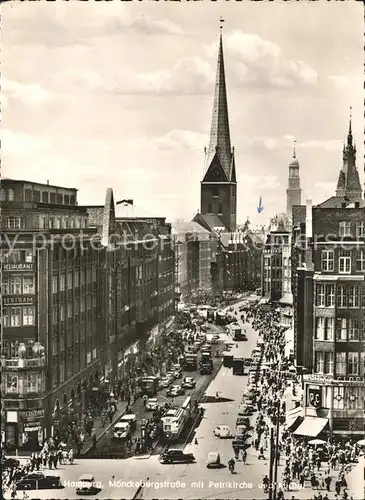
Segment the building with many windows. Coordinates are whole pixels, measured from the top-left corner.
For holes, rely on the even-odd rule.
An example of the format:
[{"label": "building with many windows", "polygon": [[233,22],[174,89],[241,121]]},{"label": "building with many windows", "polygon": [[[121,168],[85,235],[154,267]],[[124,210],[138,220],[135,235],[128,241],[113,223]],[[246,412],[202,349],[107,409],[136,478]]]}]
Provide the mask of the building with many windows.
[{"label": "building with many windows", "polygon": [[[297,298],[295,305],[295,319],[296,359],[298,367],[304,372],[305,396],[304,402],[308,426],[312,426],[320,432],[328,426],[329,434],[354,436],[363,434],[365,430],[365,282],[365,210],[360,191],[353,188],[357,185],[358,174],[351,162],[351,169],[346,167],[347,179],[345,185],[351,186],[351,192],[337,192],[336,196],[313,208],[309,201],[306,207],[294,207],[294,228],[293,264],[295,271],[293,278],[293,293]],[[346,161],[353,153],[351,130],[350,125]]]},{"label": "building with many windows", "polygon": [[[174,268],[173,249],[170,236],[171,228],[162,220],[125,221],[115,219],[112,191],[108,190],[105,207],[82,207],[77,204],[77,190],[23,181],[3,180],[1,186],[2,210],[1,228],[2,240],[1,267],[1,307],[2,435],[8,448],[34,448],[46,438],[62,430],[71,422],[76,422],[92,396],[92,388],[97,387],[103,377],[113,378],[118,375],[118,368],[128,366],[128,359],[132,346],[140,342],[142,346],[151,338],[153,329],[163,329],[173,317],[174,303],[173,298]],[[119,243],[112,246],[109,237],[112,233]]]}]

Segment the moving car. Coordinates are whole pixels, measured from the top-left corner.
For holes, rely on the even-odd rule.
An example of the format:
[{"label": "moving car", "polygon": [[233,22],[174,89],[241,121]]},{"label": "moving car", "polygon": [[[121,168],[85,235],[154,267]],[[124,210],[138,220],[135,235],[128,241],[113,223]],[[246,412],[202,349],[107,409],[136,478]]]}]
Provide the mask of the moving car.
[{"label": "moving car", "polygon": [[224,425],[219,425],[213,430],[214,436],[224,439],[225,438],[230,438],[232,435],[231,429],[228,426]]},{"label": "moving car", "polygon": [[130,427],[130,430],[134,430],[136,428],[137,422],[137,418],[135,414],[124,414],[119,420],[120,423],[128,423]]},{"label": "moving car", "polygon": [[170,381],[170,383],[174,382],[174,381],[176,377],[175,378],[175,373],[171,371],[172,372],[168,372],[167,371],[166,376]]},{"label": "moving car", "polygon": [[40,472],[32,473],[27,475],[18,481],[16,482],[16,486],[17,490],[31,490],[42,489],[63,488],[59,476],[48,476]]},{"label": "moving car", "polygon": [[191,463],[195,462],[195,458],[193,454],[191,453],[184,453],[183,450],[175,449],[169,449],[161,454],[159,458],[159,460],[162,464],[177,463]]},{"label": "moving car", "polygon": [[174,364],[172,368],[172,371],[175,377],[175,379],[178,379],[182,377],[183,372],[181,366],[178,364]]},{"label": "moving car", "polygon": [[174,397],[185,394],[185,390],[179,385],[172,385],[167,391],[166,395],[170,397]]},{"label": "moving car", "polygon": [[115,425],[113,433],[113,437],[116,439],[127,439],[130,434],[130,427],[129,423],[125,422],[119,422],[115,424]]},{"label": "moving car", "polygon": [[92,494],[96,493],[97,489],[96,485],[95,480],[92,474],[83,474],[78,480],[76,483],[76,494],[80,495],[83,494]]},{"label": "moving car", "polygon": [[221,463],[220,454],[217,452],[210,452],[208,453],[207,462],[207,468],[219,468],[223,465]]},{"label": "moving car", "polygon": [[186,389],[191,389],[195,388],[196,384],[196,382],[194,378],[192,377],[185,377],[182,384],[182,387]]},{"label": "moving car", "polygon": [[159,381],[159,385],[161,389],[163,389],[168,388],[171,382],[169,377],[164,377]]},{"label": "moving car", "polygon": [[159,405],[158,404],[158,399],[156,398],[149,398],[146,403],[146,410],[148,411],[152,411],[157,410]]}]

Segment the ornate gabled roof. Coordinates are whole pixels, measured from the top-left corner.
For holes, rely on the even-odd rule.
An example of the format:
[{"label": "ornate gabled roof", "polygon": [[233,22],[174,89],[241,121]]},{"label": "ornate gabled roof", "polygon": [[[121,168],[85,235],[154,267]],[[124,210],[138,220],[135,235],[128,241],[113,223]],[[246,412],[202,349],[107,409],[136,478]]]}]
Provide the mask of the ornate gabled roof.
[{"label": "ornate gabled roof", "polygon": [[217,154],[221,165],[226,174],[227,178],[231,180],[232,164],[231,166],[233,153],[231,146],[229,122],[227,98],[224,63],[222,33],[220,37],[218,58],[214,97],[212,121],[209,146],[207,160],[209,169],[211,163]]}]

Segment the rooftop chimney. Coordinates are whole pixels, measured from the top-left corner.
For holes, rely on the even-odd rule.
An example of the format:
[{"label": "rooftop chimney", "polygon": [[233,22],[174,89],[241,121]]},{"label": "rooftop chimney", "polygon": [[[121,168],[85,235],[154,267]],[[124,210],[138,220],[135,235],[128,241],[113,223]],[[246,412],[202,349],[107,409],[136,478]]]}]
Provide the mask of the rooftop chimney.
[{"label": "rooftop chimney", "polygon": [[49,185],[49,180],[47,180],[47,185]]}]

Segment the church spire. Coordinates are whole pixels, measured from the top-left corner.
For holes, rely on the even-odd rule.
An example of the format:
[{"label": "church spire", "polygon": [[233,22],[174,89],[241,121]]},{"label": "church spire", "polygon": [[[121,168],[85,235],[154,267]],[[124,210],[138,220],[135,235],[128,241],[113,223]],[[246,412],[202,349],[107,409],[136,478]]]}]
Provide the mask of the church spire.
[{"label": "church spire", "polygon": [[352,146],[353,137],[352,134],[352,107],[351,105],[350,110],[349,125],[349,129],[348,133],[347,142],[348,146]]},{"label": "church spire", "polygon": [[217,154],[223,169],[229,179],[230,178],[231,158],[232,153],[230,135],[228,112],[227,98],[225,74],[223,50],[223,38],[222,34],[224,21],[221,17],[220,22],[220,32],[218,58],[213,107],[213,112],[210,136],[210,142],[208,152],[208,166],[216,154]]}]

